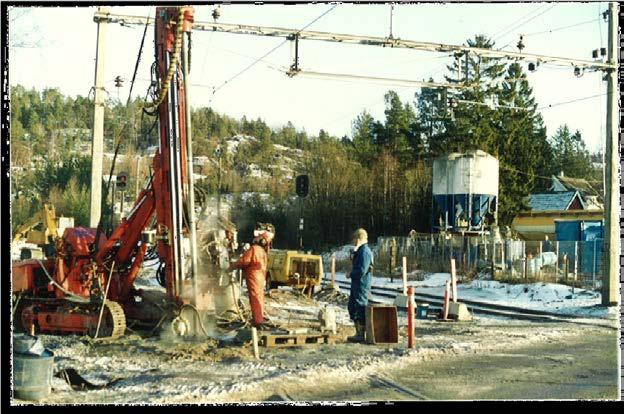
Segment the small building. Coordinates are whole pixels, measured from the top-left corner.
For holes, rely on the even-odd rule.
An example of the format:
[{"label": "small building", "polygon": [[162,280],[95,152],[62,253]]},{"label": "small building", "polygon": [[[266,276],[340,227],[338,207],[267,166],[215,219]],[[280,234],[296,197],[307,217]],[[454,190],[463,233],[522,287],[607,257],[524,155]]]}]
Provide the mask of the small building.
[{"label": "small building", "polygon": [[511,227],[514,232],[522,239],[528,241],[541,241],[545,240],[545,236],[548,236],[550,240],[557,240],[556,227],[556,222],[573,220],[580,221],[597,221],[604,219],[604,210],[543,210],[541,211],[526,211],[518,213],[512,222]]},{"label": "small building", "polygon": [[529,204],[531,211],[556,211],[579,210],[586,210],[586,205],[578,191],[568,191],[564,192],[556,191],[532,194],[529,197]]},{"label": "small building", "polygon": [[589,181],[584,179],[567,177],[561,175],[557,176],[551,176],[551,184],[550,191],[559,192],[563,192],[578,191],[588,210],[601,210],[604,208],[603,193],[604,190],[602,181]]}]

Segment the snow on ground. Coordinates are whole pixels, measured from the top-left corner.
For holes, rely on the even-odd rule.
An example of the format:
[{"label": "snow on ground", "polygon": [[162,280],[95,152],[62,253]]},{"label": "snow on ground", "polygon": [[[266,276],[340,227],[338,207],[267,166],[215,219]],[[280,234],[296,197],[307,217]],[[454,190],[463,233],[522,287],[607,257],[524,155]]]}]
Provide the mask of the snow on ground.
[{"label": "snow on ground", "polygon": [[354,247],[353,245],[345,245],[341,247],[341,248],[331,252],[322,254],[323,261],[327,261],[331,260],[332,256],[335,256],[337,261],[350,260],[352,251],[353,251]]},{"label": "snow on ground", "polygon": [[[400,340],[398,345],[376,346],[343,343],[345,336],[352,334],[353,330],[344,306],[331,305],[336,310],[339,332],[336,345],[299,348],[261,348],[259,361],[254,360],[250,346],[223,346],[212,340],[197,342],[188,341],[172,342],[164,338],[140,338],[135,335],[128,335],[115,341],[96,342],[73,336],[41,336],[45,346],[53,351],[56,357],[56,370],[73,367],[90,382],[101,384],[119,378],[123,378],[109,389],[80,392],[71,391],[65,383],[57,378],[53,379],[54,392],[42,403],[49,404],[88,403],[192,403],[222,401],[260,400],[280,389],[284,383],[305,386],[312,383],[341,384],[366,380],[369,376],[387,372],[424,361],[465,354],[506,351],[524,346],[546,342],[559,342],[563,344],[580,335],[591,335],[597,327],[581,328],[567,324],[544,324],[476,317],[471,323],[441,324],[432,320],[416,320],[417,348],[413,350],[405,349],[406,320],[404,315],[399,316]],[[275,323],[306,326],[326,303],[295,295],[291,290],[282,288],[273,293],[267,301],[267,310]]]},{"label": "snow on ground", "polygon": [[[527,284],[512,284],[489,280],[474,280],[466,284],[458,284],[458,291],[459,301],[463,299],[518,307],[567,314],[592,317],[613,318],[617,316],[619,310],[615,307],[601,307],[601,294],[597,291],[575,288],[561,284],[540,282]],[[450,274],[446,273],[426,274],[423,281],[409,281],[408,285],[416,287],[416,293],[424,293],[443,296],[445,283],[450,279]],[[402,288],[402,280],[398,278],[391,279],[382,277],[373,277],[373,286]],[[336,280],[348,281],[344,273],[336,273]]]}]

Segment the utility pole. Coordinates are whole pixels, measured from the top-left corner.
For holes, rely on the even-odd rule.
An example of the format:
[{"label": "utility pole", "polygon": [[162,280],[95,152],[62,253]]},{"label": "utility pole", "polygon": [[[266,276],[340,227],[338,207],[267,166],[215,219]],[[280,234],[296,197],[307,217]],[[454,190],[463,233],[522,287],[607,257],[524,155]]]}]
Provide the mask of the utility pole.
[{"label": "utility pole", "polygon": [[[101,214],[101,205],[103,150],[104,108],[105,103],[104,100],[105,93],[104,86],[104,74],[106,38],[106,20],[100,20],[96,18],[98,27],[97,32],[96,59],[95,81],[93,130],[92,141],[92,160],[91,183],[90,206],[90,227],[94,228],[98,226]],[[100,7],[97,12],[105,14],[109,12],[108,8],[104,7]]]},{"label": "utility pole", "polygon": [[[619,279],[620,227],[619,214],[620,210],[619,199],[619,168],[620,164],[619,145],[618,87],[617,83],[618,70],[616,65],[615,69],[606,69],[607,91],[606,147],[605,165],[606,175],[605,214],[606,242],[605,248],[606,252],[605,266],[606,270],[603,275],[602,304],[606,306],[615,306],[619,303],[618,285]],[[618,4],[612,1],[609,5],[608,42],[608,64],[617,64],[618,56],[619,41],[617,20],[618,14]]]}]

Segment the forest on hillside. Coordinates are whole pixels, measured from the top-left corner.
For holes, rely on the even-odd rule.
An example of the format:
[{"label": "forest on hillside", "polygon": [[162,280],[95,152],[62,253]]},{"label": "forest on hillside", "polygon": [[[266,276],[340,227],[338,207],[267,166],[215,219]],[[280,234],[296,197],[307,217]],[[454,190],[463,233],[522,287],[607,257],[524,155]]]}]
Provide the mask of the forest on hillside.
[{"label": "forest on hillside", "polygon": [[[425,232],[430,230],[432,159],[449,153],[480,149],[498,158],[500,165],[499,205],[498,216],[500,226],[509,224],[517,212],[526,209],[526,197],[530,192],[548,189],[550,176],[562,172],[567,176],[601,181],[602,171],[592,168],[592,159],[579,132],[572,132],[565,124],[548,134],[523,67],[519,62],[506,63],[498,59],[470,57],[466,74],[470,87],[453,92],[449,89],[421,88],[410,102],[403,102],[395,91],[389,90],[382,98],[385,104],[384,119],[376,119],[365,110],[353,119],[351,136],[333,137],[321,128],[315,135],[296,128],[290,121],[278,128],[271,128],[261,119],[236,119],[208,108],[197,108],[192,112],[193,151],[195,156],[214,157],[213,150],[235,134],[251,135],[257,139],[245,144],[223,160],[221,187],[217,185],[217,169],[209,167],[201,171],[207,178],[198,184],[201,191],[213,195],[219,192],[233,195],[235,202],[233,221],[239,224],[242,239],[246,239],[253,221],[270,221],[276,225],[278,246],[296,246],[300,210],[305,220],[304,242],[307,248],[322,249],[347,242],[352,231],[361,225],[368,230],[372,240],[381,235],[405,235],[412,229]],[[55,204],[57,213],[75,217],[76,225],[88,225],[90,166],[90,145],[93,103],[92,96],[67,97],[56,89],[32,90],[16,85],[11,87],[10,115],[11,129],[12,228],[16,228],[41,207],[43,200]],[[133,171],[128,159],[158,143],[154,117],[142,113],[143,98],[136,98],[126,104],[109,98],[105,114],[105,151],[112,152],[117,138],[121,141],[120,153],[127,155],[125,163],[119,163],[114,170]],[[241,166],[253,163],[265,168],[276,163],[276,145],[302,150],[296,173],[310,176],[310,195],[303,200],[296,199],[293,179],[277,175],[262,180],[242,173]],[[467,46],[491,48],[494,44],[482,35],[467,41]],[[457,82],[453,66],[448,66],[447,83]],[[270,198],[240,196],[245,192],[268,193]]]}]

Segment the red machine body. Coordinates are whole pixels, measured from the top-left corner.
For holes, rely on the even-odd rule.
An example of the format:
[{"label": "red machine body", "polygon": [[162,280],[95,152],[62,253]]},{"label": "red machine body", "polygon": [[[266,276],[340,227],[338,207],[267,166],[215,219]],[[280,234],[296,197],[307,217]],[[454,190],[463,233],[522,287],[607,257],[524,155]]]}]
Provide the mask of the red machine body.
[{"label": "red machine body", "polygon": [[[146,189],[141,191],[131,212],[114,230],[108,239],[103,232],[90,228],[68,228],[57,242],[57,258],[43,261],[30,260],[14,263],[12,272],[13,290],[16,300],[14,319],[18,320],[17,327],[49,333],[73,333],[94,335],[100,324],[98,336],[115,336],[123,334],[127,317],[144,323],[154,323],[161,318],[164,307],[182,305],[180,294],[184,278],[182,240],[187,232],[188,203],[186,131],[187,132],[184,74],[179,58],[180,46],[184,33],[192,31],[193,9],[189,7],[156,7],[155,44],[157,69],[160,82],[159,93],[163,95],[157,104],[160,137],[159,148],[153,159],[153,175]],[[159,258],[164,265],[166,296],[159,299],[160,303],[150,303],[140,290],[135,289],[134,284],[143,263],[148,246],[142,239],[142,235],[156,217],[156,237]],[[172,64],[177,66],[168,77]]]}]

